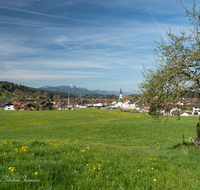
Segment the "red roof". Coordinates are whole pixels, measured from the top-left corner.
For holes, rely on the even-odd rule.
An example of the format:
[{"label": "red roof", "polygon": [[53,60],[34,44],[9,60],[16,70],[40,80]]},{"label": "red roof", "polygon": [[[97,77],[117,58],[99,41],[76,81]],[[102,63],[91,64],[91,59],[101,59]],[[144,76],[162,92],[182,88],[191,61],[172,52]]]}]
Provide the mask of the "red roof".
[{"label": "red roof", "polygon": [[20,106],[21,104],[21,102],[12,102],[13,105],[17,105]]}]

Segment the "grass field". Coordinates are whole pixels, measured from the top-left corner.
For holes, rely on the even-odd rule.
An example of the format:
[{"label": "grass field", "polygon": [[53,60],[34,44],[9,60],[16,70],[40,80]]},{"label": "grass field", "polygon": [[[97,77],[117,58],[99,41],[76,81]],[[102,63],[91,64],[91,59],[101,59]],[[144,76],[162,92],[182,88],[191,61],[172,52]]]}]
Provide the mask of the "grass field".
[{"label": "grass field", "polygon": [[[200,156],[199,150],[189,142],[189,137],[196,137],[196,125],[198,121],[198,117],[182,117],[179,122],[176,117],[169,117],[168,121],[164,123],[156,123],[149,117],[142,114],[122,112],[118,110],[78,109],[71,111],[26,111],[22,112],[18,111],[0,111],[0,179],[0,189],[200,189],[200,163],[199,165]],[[182,145],[184,133],[186,144]]]}]

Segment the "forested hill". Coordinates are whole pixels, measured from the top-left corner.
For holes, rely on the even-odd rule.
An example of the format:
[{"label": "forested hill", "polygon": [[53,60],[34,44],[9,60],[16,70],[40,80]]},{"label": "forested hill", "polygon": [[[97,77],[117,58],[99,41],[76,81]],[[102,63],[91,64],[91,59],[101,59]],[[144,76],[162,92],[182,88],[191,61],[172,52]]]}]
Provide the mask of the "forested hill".
[{"label": "forested hill", "polygon": [[[57,101],[61,99],[67,99],[68,97],[68,93],[64,92],[60,92],[43,90],[29,87],[19,84],[20,85],[11,82],[5,81],[0,81],[0,99],[9,99],[26,100],[28,99],[29,101],[42,100],[50,100]],[[85,99],[116,99],[119,97],[115,95],[114,94],[112,95],[92,94],[88,94],[78,95],[80,96],[70,93],[69,94],[70,100]]]},{"label": "forested hill", "polygon": [[[12,98],[14,97],[18,99],[21,99],[28,98],[29,100],[34,99],[34,100],[39,99],[37,100],[46,99],[46,100],[53,99],[64,99],[68,98],[68,93],[56,92],[52,92],[38,89],[29,87],[19,84],[20,85],[6,81],[0,81],[0,90],[1,94],[0,95],[8,98]],[[69,94],[72,99],[75,99],[77,96],[73,94]]]}]

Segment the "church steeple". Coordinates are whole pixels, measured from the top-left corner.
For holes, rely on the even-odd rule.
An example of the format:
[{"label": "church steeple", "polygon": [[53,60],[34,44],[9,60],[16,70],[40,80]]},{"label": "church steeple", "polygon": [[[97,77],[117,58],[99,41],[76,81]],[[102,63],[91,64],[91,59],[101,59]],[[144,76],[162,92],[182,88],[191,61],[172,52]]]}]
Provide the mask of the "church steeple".
[{"label": "church steeple", "polygon": [[119,101],[122,101],[122,96],[123,98],[122,92],[122,88],[120,86],[120,90]]}]

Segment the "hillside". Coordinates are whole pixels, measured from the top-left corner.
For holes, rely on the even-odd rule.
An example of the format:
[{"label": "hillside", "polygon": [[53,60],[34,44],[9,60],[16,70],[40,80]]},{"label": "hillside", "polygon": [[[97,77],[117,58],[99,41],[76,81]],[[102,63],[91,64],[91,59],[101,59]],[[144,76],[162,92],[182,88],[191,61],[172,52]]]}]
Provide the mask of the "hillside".
[{"label": "hillside", "polygon": [[[5,81],[0,81],[0,100],[9,100],[28,101],[51,101],[49,100],[57,101],[63,99],[68,99],[68,92],[56,91],[56,88],[55,90],[51,90],[48,88],[40,89],[28,87],[20,84],[19,85],[11,82]],[[78,96],[77,94],[70,91],[69,94],[70,100],[85,99],[116,99],[119,97],[113,94],[111,95],[104,95],[96,93],[92,94],[88,93],[91,91],[81,91],[83,92],[82,94]]]},{"label": "hillside", "polygon": [[[0,99],[9,99],[26,100],[28,99],[29,101],[34,100],[52,100],[63,99],[67,99],[68,97],[68,93],[56,92],[51,92],[34,88],[29,87],[19,84],[20,85],[6,81],[0,81]],[[77,98],[77,96],[73,94],[70,94],[70,98],[73,99]]]}]

